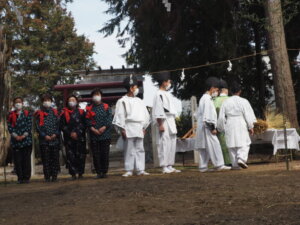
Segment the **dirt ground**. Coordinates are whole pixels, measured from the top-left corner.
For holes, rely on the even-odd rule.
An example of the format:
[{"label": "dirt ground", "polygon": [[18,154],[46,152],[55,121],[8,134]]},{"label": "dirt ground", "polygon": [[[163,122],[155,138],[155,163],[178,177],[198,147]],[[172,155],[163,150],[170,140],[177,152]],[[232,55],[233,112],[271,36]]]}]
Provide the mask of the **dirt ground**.
[{"label": "dirt ground", "polygon": [[70,181],[68,177],[61,178],[58,183],[45,183],[40,179],[35,179],[29,184],[18,185],[14,181],[6,185],[0,183],[0,224],[11,225],[42,225],[87,224],[91,225],[108,224],[221,224],[300,224],[300,161],[294,161],[292,171],[285,171],[284,163],[275,163],[259,165],[251,165],[249,170],[223,172],[199,173],[195,167],[187,167],[181,174],[162,175],[155,169],[150,170],[151,176],[124,178],[120,176],[120,172],[112,172],[108,179],[95,180],[92,175],[87,175],[84,180]]}]

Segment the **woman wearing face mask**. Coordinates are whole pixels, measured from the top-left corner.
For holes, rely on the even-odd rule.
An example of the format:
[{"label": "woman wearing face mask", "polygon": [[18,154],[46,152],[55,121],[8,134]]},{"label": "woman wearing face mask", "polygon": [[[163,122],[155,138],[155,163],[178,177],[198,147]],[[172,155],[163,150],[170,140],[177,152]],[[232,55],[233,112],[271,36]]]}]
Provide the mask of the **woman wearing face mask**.
[{"label": "woman wearing face mask", "polygon": [[111,139],[112,115],[111,110],[107,104],[102,103],[101,99],[102,95],[102,91],[99,89],[94,89],[91,94],[93,103],[86,107],[86,121],[87,125],[90,135],[90,139],[91,143],[90,144],[92,152],[94,166],[97,174],[97,178],[106,178],[108,170],[109,162],[109,154]]},{"label": "woman wearing face mask", "polygon": [[8,129],[11,135],[11,144],[13,151],[15,167],[18,178],[18,183],[28,183],[31,175],[31,159],[30,159],[32,148],[32,116],[27,110],[23,110],[23,98],[18,97],[13,100],[15,110],[11,111],[8,118]]},{"label": "woman wearing face mask", "polygon": [[86,132],[85,118],[85,114],[84,110],[80,109],[78,103],[78,98],[74,95],[72,95],[67,98],[66,105],[61,114],[60,123],[60,127],[63,132],[64,144],[66,149],[67,157],[67,166],[69,170],[70,176],[71,174],[73,180],[77,179],[76,175],[78,175],[78,179],[81,179],[84,172],[85,167],[86,151],[86,137],[85,130]]},{"label": "woman wearing face mask", "polygon": [[36,121],[36,128],[39,135],[39,143],[41,154],[43,166],[44,177],[46,182],[52,181],[53,182],[57,180],[57,175],[60,170],[59,157],[60,143],[59,116],[57,110],[52,107],[52,99],[51,95],[46,94],[42,96],[41,101],[42,105],[40,110],[35,113]]},{"label": "woman wearing face mask", "polygon": [[119,132],[122,136],[125,142],[124,150],[125,168],[126,173],[122,177],[129,177],[133,175],[133,170],[136,169],[137,175],[149,175],[149,173],[145,172],[145,162],[144,139],[144,135],[146,129],[150,123],[150,118],[149,113],[144,103],[140,98],[136,97],[139,92],[137,79],[131,76],[125,78],[123,82],[124,86],[127,90],[127,94],[117,101],[116,108],[113,123],[116,127]]}]

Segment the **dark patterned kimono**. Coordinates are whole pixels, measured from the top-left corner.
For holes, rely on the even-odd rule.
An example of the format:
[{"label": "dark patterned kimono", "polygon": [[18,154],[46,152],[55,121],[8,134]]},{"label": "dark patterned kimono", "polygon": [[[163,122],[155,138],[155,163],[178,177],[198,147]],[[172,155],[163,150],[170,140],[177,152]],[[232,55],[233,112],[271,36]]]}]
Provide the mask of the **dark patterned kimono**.
[{"label": "dark patterned kimono", "polygon": [[[19,112],[15,111],[11,111],[8,118],[8,129],[11,135],[11,146],[13,150],[14,160],[15,165],[16,173],[18,177],[18,181],[21,183],[29,181],[31,174],[31,158],[30,158],[32,150],[32,115],[26,110],[24,110]],[[23,136],[25,137],[22,141],[17,141],[16,138],[18,136]]]},{"label": "dark patterned kimono", "polygon": [[[92,104],[86,107],[86,121],[90,136],[90,141],[91,141],[90,145],[92,152],[93,156],[93,160],[95,169],[98,176],[105,176],[108,171],[109,163],[109,153],[111,140],[112,118],[112,114],[111,110],[107,104],[103,103],[98,105]],[[106,130],[100,135],[95,134],[90,130],[92,126],[97,129],[102,128],[100,127],[106,126]]]},{"label": "dark patterned kimono", "polygon": [[[39,135],[39,143],[41,154],[43,166],[44,177],[46,181],[50,181],[51,178],[53,182],[56,181],[58,172],[60,171],[59,157],[60,143],[59,117],[57,110],[53,108],[45,108],[43,107],[35,113],[36,119],[36,128]],[[56,138],[48,142],[45,138],[47,136],[52,136],[54,133],[56,136]]]},{"label": "dark patterned kimono", "polygon": [[[73,110],[67,109],[69,108],[64,108],[61,114],[60,121],[60,128],[63,132],[64,145],[65,145],[67,157],[67,167],[71,176],[76,176],[77,173],[80,177],[84,173],[85,165],[85,161],[87,152],[86,147],[86,133],[85,112],[81,109],[77,108]],[[74,140],[71,136],[72,131],[77,134],[77,140]]]}]

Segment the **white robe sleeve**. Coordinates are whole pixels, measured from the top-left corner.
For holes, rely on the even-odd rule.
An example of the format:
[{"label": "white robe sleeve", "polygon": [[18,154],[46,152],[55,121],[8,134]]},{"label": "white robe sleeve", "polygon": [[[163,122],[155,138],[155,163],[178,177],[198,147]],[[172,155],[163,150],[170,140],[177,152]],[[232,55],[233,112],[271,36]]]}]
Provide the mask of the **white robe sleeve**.
[{"label": "white robe sleeve", "polygon": [[151,122],[150,116],[146,106],[144,104],[144,116],[143,129],[146,129],[149,125]]},{"label": "white robe sleeve", "polygon": [[213,100],[207,99],[205,99],[204,108],[203,118],[203,122],[214,124],[216,128],[217,122],[217,117],[216,110],[212,101]]},{"label": "white robe sleeve", "polygon": [[123,100],[120,99],[117,103],[116,106],[115,114],[113,120],[113,122],[112,122],[115,126],[118,132],[120,128],[126,129],[125,128],[125,124],[126,114],[125,109],[123,103],[124,103]]},{"label": "white robe sleeve", "polygon": [[152,114],[154,121],[155,123],[156,121],[156,119],[165,119],[166,117],[166,116],[163,105],[162,96],[159,94],[157,94],[154,99],[153,107],[152,110]]},{"label": "white robe sleeve", "polygon": [[248,100],[245,99],[245,100],[242,105],[243,110],[243,114],[248,127],[248,129],[250,129],[254,128],[254,123],[257,122],[256,117],[252,108]]},{"label": "white robe sleeve", "polygon": [[218,131],[223,132],[225,131],[226,120],[225,109],[224,103],[223,103],[220,110],[219,115],[219,117],[217,123],[217,127]]}]

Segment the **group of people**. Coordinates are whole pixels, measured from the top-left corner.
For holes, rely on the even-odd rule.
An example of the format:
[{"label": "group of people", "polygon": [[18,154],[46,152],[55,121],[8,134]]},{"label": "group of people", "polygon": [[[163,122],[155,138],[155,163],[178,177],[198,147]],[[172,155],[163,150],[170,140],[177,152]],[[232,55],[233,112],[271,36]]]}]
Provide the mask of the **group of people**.
[{"label": "group of people", "polygon": [[[199,106],[197,114],[198,123],[197,127],[195,148],[199,151],[200,160],[199,161],[199,168],[200,172],[227,170],[231,169],[236,170],[243,168],[248,168],[247,161],[251,142],[250,135],[254,135],[254,130],[253,130],[256,119],[254,112],[248,100],[240,97],[242,89],[240,84],[233,82],[231,86],[231,97],[228,96],[228,88],[227,83],[214,77],[211,77],[206,80],[206,92],[199,101]],[[210,159],[214,167],[212,168],[208,168],[208,163]]]},{"label": "group of people", "polygon": [[[20,96],[14,99],[14,110],[9,113],[8,120],[8,128],[11,135],[11,146],[13,150],[15,167],[19,183],[28,183],[31,175],[32,123],[34,116],[34,125],[38,134],[39,146],[43,167],[45,182],[56,181],[60,170],[59,153],[62,139],[66,150],[66,165],[73,179],[81,179],[84,173],[87,150],[87,141],[86,134],[89,134],[89,144],[93,158],[94,167],[97,174],[95,178],[106,178],[109,165],[109,155],[112,129],[115,128],[118,133],[123,144],[125,172],[122,177],[129,177],[135,175],[150,175],[145,170],[145,161],[144,138],[147,128],[152,121],[154,125],[157,151],[159,163],[163,174],[176,173],[182,172],[174,167],[175,162],[177,131],[175,119],[177,114],[172,95],[170,94],[171,82],[170,73],[162,73],[154,76],[160,88],[155,95],[151,115],[142,99],[138,97],[139,91],[137,78],[131,75],[125,78],[123,83],[127,93],[117,101],[114,116],[109,105],[102,102],[102,92],[99,88],[92,91],[92,103],[86,106],[86,110],[80,109],[78,98],[74,95],[70,95],[65,103],[66,107],[59,112],[53,105],[53,97],[47,93],[41,97],[41,107],[33,115],[23,107],[23,100]],[[241,89],[237,83],[233,83],[231,91],[234,96],[223,98],[227,89],[227,83],[211,76],[206,82],[206,91],[200,100],[197,117],[198,123],[195,148],[199,151],[200,159],[199,166],[200,172],[209,172],[208,163],[210,159],[214,166],[214,170],[222,170],[246,168],[250,142],[249,133],[253,133],[253,125],[255,121],[255,116],[248,101],[240,97]],[[222,93],[218,98],[219,88]],[[231,159],[225,162],[226,156]],[[222,153],[221,143],[224,147]],[[232,164],[231,168],[226,164]]]}]

